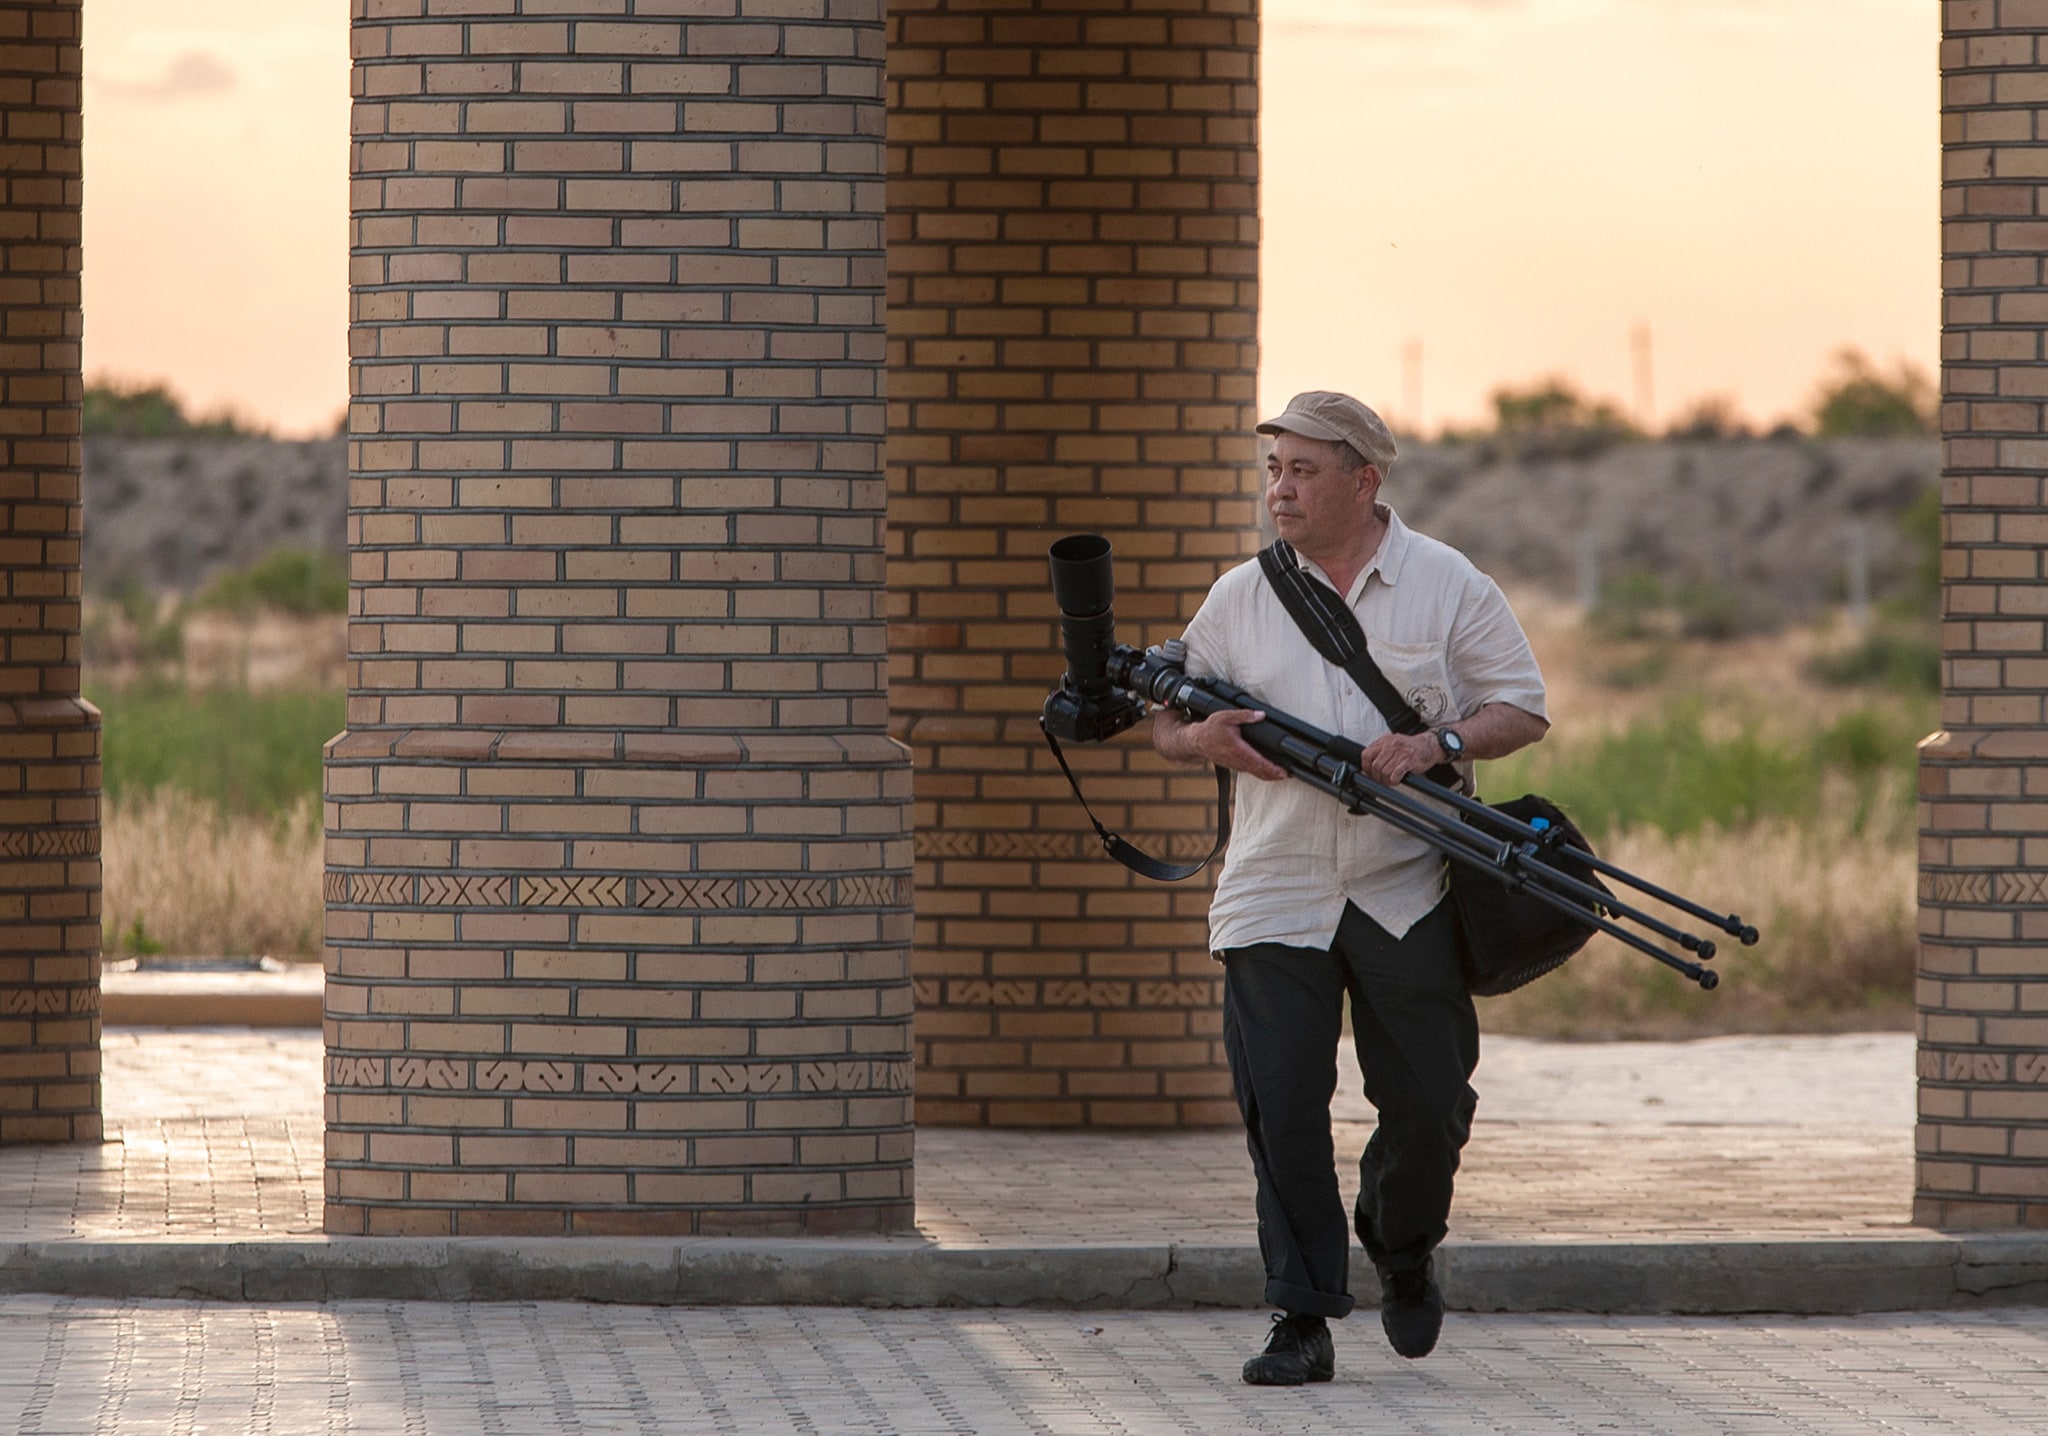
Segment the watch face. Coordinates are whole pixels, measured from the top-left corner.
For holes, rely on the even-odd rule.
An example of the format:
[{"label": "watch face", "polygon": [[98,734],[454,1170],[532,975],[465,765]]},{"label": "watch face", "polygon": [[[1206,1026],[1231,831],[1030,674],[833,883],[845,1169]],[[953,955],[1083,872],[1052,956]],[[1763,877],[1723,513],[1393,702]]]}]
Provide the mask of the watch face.
[{"label": "watch face", "polygon": [[1439,729],[1437,735],[1440,745],[1452,759],[1463,757],[1464,745],[1461,736],[1447,729]]}]

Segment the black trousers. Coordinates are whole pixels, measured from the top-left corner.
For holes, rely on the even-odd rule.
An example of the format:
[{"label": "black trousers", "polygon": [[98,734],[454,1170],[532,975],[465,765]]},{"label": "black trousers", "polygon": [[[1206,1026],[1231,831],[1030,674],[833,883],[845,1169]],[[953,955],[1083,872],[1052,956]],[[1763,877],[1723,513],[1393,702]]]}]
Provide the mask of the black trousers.
[{"label": "black trousers", "polygon": [[1477,1016],[1458,969],[1448,900],[1398,939],[1349,904],[1328,952],[1271,943],[1225,950],[1224,1037],[1256,1176],[1259,1238],[1267,1276],[1266,1301],[1291,1312],[1342,1318],[1355,1305],[1348,1289],[1349,1238],[1336,1175],[1330,1117],[1344,999],[1348,992],[1365,1094],[1378,1111],[1378,1125],[1361,1158],[1361,1190],[1352,1217],[1365,1250],[1382,1274],[1419,1268],[1447,1233],[1453,1181],[1477,1103],[1469,1081],[1478,1061]]}]

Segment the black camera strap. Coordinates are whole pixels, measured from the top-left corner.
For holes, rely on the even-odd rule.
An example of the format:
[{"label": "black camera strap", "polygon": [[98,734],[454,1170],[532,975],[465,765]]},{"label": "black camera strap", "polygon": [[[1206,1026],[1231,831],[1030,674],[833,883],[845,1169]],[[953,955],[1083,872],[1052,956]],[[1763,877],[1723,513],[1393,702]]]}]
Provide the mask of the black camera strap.
[{"label": "black camera strap", "polygon": [[1056,739],[1041,723],[1041,730],[1077,799],[1081,804],[1109,856],[1140,875],[1160,881],[1178,881],[1193,876],[1212,861],[1227,843],[1231,829],[1231,777],[1229,771],[1219,765],[1215,768],[1217,783],[1218,837],[1209,854],[1193,864],[1172,864],[1147,855],[1123,838],[1107,829],[1093,813]]},{"label": "black camera strap", "polygon": [[[1356,614],[1333,589],[1310,578],[1301,568],[1291,545],[1278,539],[1257,555],[1262,569],[1278,597],[1310,643],[1327,661],[1347,672],[1385,718],[1393,732],[1412,736],[1428,731],[1426,723],[1386,677],[1370,654],[1367,640]],[[1463,780],[1452,765],[1441,762],[1427,776],[1445,786],[1460,787]]]}]

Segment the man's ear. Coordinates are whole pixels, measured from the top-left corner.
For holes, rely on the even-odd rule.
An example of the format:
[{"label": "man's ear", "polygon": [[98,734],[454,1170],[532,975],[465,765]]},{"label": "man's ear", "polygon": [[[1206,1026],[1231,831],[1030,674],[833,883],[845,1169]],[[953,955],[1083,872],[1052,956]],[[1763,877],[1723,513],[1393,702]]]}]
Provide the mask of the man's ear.
[{"label": "man's ear", "polygon": [[1374,464],[1366,463],[1359,472],[1362,476],[1360,482],[1370,501],[1375,502],[1383,482],[1383,474]]}]

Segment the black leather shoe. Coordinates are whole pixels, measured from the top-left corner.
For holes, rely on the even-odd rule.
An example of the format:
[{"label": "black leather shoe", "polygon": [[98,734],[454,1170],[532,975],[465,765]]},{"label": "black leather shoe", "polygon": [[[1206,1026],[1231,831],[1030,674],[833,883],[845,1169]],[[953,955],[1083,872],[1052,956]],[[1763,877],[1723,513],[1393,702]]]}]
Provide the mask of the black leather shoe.
[{"label": "black leather shoe", "polygon": [[1432,1351],[1440,1333],[1444,1311],[1442,1295],[1433,1275],[1432,1263],[1426,1260],[1423,1266],[1413,1271],[1382,1274],[1381,1323],[1392,1347],[1399,1355],[1412,1359],[1424,1357]]},{"label": "black leather shoe", "polygon": [[1334,1348],[1326,1320],[1318,1315],[1276,1313],[1265,1350],[1245,1363],[1241,1380],[1252,1385],[1289,1386],[1331,1381],[1334,1373]]}]

